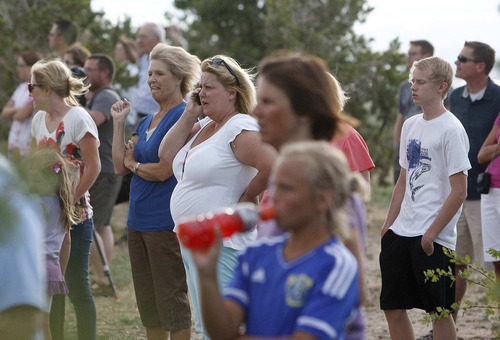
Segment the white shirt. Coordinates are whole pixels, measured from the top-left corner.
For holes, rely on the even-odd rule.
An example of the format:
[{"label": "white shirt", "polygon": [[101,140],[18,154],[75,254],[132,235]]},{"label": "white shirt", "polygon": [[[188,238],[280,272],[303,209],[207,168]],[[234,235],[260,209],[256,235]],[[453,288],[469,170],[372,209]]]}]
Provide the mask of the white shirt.
[{"label": "white shirt", "polygon": [[[468,158],[469,141],[465,130],[460,122],[451,112],[447,111],[440,116],[431,120],[425,120],[422,114],[411,117],[404,123],[401,136],[400,153],[400,166],[406,170],[406,187],[405,194],[398,217],[390,228],[399,236],[412,237],[423,235],[431,225],[435,219],[451,191],[449,177],[460,172],[467,174],[467,170],[471,168]],[[448,224],[436,238],[435,242],[454,251],[456,242],[456,224],[461,212],[461,207]]]},{"label": "white shirt", "polygon": [[[201,130],[178,152],[173,161],[173,171],[178,183],[174,190],[170,201],[172,218],[177,226],[182,218],[192,217],[219,209],[234,206],[258,171],[254,168],[240,163],[236,158],[231,148],[230,144],[243,130],[258,131],[258,124],[251,116],[244,114],[237,114],[225,123],[223,127],[207,140],[191,148],[193,142],[201,131]],[[236,234],[228,239],[224,239],[224,246],[239,250],[243,249],[247,242],[256,238],[256,230],[243,234]],[[208,116],[200,122],[202,129],[212,121]]]},{"label": "white shirt", "polygon": [[[71,108],[64,116],[56,129],[51,132],[47,131],[46,118],[47,112],[39,110],[33,119],[31,130],[33,136],[36,140],[38,148],[48,147],[52,148],[63,156],[85,161],[78,145],[79,141],[89,132],[96,140],[99,147],[98,131],[95,123],[88,112],[81,107],[77,106]],[[92,217],[93,213],[90,203],[90,198],[88,190],[77,204],[78,213],[81,222]]]},{"label": "white shirt", "polygon": [[[26,157],[29,155],[31,142],[31,126],[32,118],[31,116],[24,120],[13,120],[10,129],[8,139],[8,144],[9,150],[18,149],[21,154]],[[16,89],[11,98],[14,103],[14,108],[21,108],[31,101],[28,89],[28,83],[22,82]]]}]

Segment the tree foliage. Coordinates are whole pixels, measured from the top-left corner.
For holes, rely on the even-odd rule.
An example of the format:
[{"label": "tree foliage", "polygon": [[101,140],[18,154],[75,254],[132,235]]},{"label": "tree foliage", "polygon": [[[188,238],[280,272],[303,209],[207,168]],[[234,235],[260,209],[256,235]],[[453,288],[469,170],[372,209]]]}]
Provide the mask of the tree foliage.
[{"label": "tree foliage", "polygon": [[[185,37],[188,41],[190,51],[203,59],[216,54],[226,54],[235,58],[248,68],[256,66],[261,59],[276,49],[285,49],[303,51],[322,57],[347,91],[350,99],[345,109],[347,113],[359,119],[362,123],[358,129],[365,139],[383,181],[387,176],[392,163],[392,127],[397,112],[396,101],[398,86],[408,73],[404,66],[404,56],[398,52],[400,45],[398,40],[393,41],[384,52],[373,52],[370,48],[370,39],[356,34],[353,28],[355,23],[363,22],[371,11],[364,0],[174,0],[175,6],[184,12],[183,20],[186,24]],[[45,55],[49,56],[47,35],[53,22],[59,18],[73,20],[80,28],[80,39],[90,51],[112,55],[113,46],[121,34],[134,36],[129,19],[114,26],[107,20],[103,12],[93,12],[90,7],[90,0],[3,0],[0,4],[0,71],[3,80],[0,84],[0,108],[5,104],[19,81],[16,77],[15,57],[19,51],[29,48],[38,49]],[[120,81],[121,73],[119,67],[116,81]]]},{"label": "tree foliage", "polygon": [[[0,53],[0,72],[1,76],[0,89],[0,108],[5,105],[19,82],[16,70],[16,58],[19,52],[26,49],[32,49],[40,51],[46,57],[53,57],[49,50],[48,43],[48,34],[53,23],[58,19],[68,19],[76,23],[79,29],[79,39],[91,52],[108,54],[112,57],[114,45],[120,34],[132,35],[130,23],[130,19],[126,19],[123,23],[119,23],[114,26],[104,18],[104,12],[92,12],[90,5],[90,0],[1,0],[0,5]],[[5,141],[9,126],[4,122],[0,122],[0,138]]]},{"label": "tree foliage", "polygon": [[[420,322],[427,324],[444,317],[448,317],[454,312],[461,312],[464,314],[471,310],[480,310],[492,321],[491,328],[497,339],[500,339],[500,281],[495,275],[494,271],[488,271],[476,261],[473,265],[468,254],[463,258],[454,251],[443,247],[444,254],[449,257],[453,267],[430,269],[424,271],[425,281],[437,282],[442,278],[450,278],[453,285],[457,278],[464,279],[468,286],[476,286],[484,289],[484,295],[478,301],[470,300],[465,300],[460,303],[455,301],[452,305],[450,309],[442,308],[438,308],[435,313],[424,317]],[[496,260],[500,260],[500,251],[491,248],[486,251]],[[455,272],[454,264],[465,265],[466,269]]]},{"label": "tree foliage", "polygon": [[245,66],[256,66],[259,60],[274,50],[279,49],[297,50],[317,55],[325,60],[333,74],[337,76],[347,92],[350,98],[345,110],[349,114],[359,119],[362,123],[358,129],[366,140],[383,182],[392,164],[392,128],[397,111],[396,100],[399,85],[406,76],[404,65],[404,56],[398,52],[400,44],[397,40],[393,41],[385,52],[372,52],[369,46],[370,40],[355,33],[353,28],[355,23],[364,21],[372,9],[366,5],[366,0],[223,0],[206,1],[202,0],[175,0],[175,5],[186,12],[184,19],[188,24],[187,35],[191,52],[203,58],[222,53],[233,56]]}]

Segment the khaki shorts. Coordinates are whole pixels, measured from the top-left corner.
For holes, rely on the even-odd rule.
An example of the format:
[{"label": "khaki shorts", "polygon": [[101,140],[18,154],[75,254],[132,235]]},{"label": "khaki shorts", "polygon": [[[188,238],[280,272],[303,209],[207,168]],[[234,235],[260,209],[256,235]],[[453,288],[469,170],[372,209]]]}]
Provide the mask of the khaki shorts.
[{"label": "khaki shorts", "polygon": [[110,225],[110,221],[111,217],[118,193],[119,193],[122,181],[122,177],[112,173],[100,173],[95,182],[90,189],[90,203],[93,208],[94,227],[97,229]]},{"label": "khaki shorts", "polygon": [[157,327],[161,326],[167,331],[178,331],[191,327],[191,314],[187,291],[186,277],[179,246],[175,233],[171,231],[143,232],[136,231],[128,228],[128,244],[133,280],[137,303],[142,322],[145,327]]},{"label": "khaki shorts", "polygon": [[466,200],[463,205],[462,212],[457,223],[457,233],[456,254],[462,257],[469,255],[472,264],[476,261],[482,265],[484,264],[483,251],[483,245],[481,221],[481,204],[480,200]]}]

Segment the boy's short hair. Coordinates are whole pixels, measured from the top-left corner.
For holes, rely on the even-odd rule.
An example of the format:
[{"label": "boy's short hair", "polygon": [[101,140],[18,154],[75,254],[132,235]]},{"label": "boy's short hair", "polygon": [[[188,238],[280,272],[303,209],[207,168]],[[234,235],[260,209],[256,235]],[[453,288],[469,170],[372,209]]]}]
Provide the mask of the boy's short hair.
[{"label": "boy's short hair", "polygon": [[426,69],[430,71],[429,80],[434,83],[439,84],[443,82],[446,82],[448,86],[442,94],[442,98],[444,99],[449,91],[450,91],[453,80],[453,69],[450,63],[439,57],[434,56],[419,60],[414,62],[410,72],[410,80],[412,79],[414,70],[417,68],[421,70],[425,70]]}]

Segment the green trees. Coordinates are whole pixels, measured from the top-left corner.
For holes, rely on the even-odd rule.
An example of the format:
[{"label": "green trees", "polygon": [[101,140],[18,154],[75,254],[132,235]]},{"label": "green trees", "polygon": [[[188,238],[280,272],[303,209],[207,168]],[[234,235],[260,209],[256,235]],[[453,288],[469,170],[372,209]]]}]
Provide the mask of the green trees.
[{"label": "green trees", "polygon": [[351,98],[345,109],[346,113],[359,119],[362,123],[358,129],[365,139],[369,147],[380,174],[379,178],[383,183],[391,165],[392,147],[392,127],[397,111],[396,100],[399,84],[407,75],[404,66],[404,56],[398,52],[400,45],[397,40],[393,41],[385,52],[379,53],[372,52],[365,37],[356,35],[353,29],[355,22],[363,22],[371,10],[363,0],[243,0],[238,1],[226,0],[209,1],[199,0],[173,0],[176,7],[185,11],[186,15],[184,19],[188,26],[186,37],[189,42],[191,52],[203,58],[219,53],[231,55],[247,67],[257,65],[259,60],[275,49],[285,49],[302,51],[320,56],[328,63],[330,69],[339,79]]},{"label": "green trees", "polygon": [[[373,52],[369,47],[370,40],[354,33],[354,23],[363,22],[371,10],[364,0],[173,0],[176,7],[184,11],[185,37],[188,41],[190,51],[202,59],[220,53],[234,57],[246,67],[255,67],[262,58],[275,49],[285,49],[303,51],[317,55],[326,60],[330,69],[339,79],[351,98],[345,108],[346,113],[359,119],[362,124],[358,129],[365,139],[376,164],[380,179],[383,183],[391,166],[392,146],[392,127],[397,112],[396,101],[398,85],[408,75],[404,65],[404,56],[398,52],[400,45],[396,39],[384,52]],[[47,34],[54,20],[61,18],[73,20],[79,26],[81,39],[92,52],[98,52],[112,55],[113,46],[120,34],[134,35],[129,20],[114,26],[105,18],[105,14],[92,12],[89,0],[3,0],[0,4],[0,71],[2,81],[0,85],[0,108],[5,104],[17,84],[15,61],[16,53],[25,48],[35,48],[48,55],[48,46]]]},{"label": "green trees", "polygon": [[[48,46],[48,33],[54,21],[60,18],[71,20],[75,22],[79,28],[79,37],[90,51],[112,55],[114,44],[121,33],[131,35],[130,19],[114,26],[104,18],[104,12],[93,12],[90,7],[90,0],[1,0],[0,5],[0,53],[0,108],[5,105],[18,83],[16,68],[16,56],[23,49],[37,49],[46,57],[51,56]],[[8,132],[8,127],[4,122],[0,122],[0,140],[5,140]]]}]

